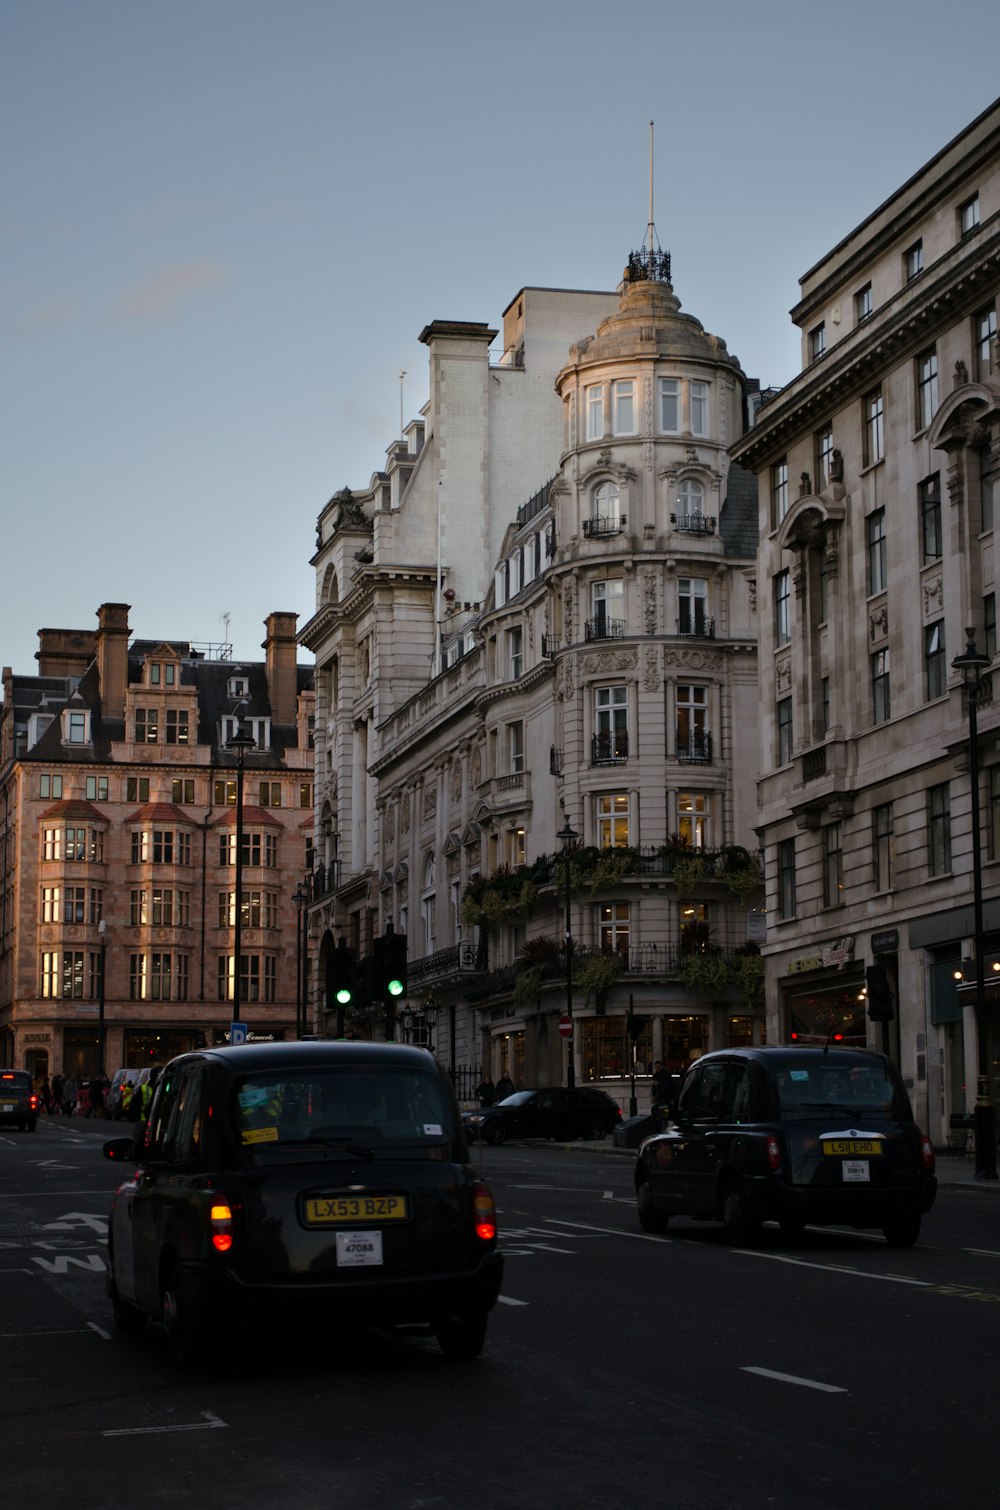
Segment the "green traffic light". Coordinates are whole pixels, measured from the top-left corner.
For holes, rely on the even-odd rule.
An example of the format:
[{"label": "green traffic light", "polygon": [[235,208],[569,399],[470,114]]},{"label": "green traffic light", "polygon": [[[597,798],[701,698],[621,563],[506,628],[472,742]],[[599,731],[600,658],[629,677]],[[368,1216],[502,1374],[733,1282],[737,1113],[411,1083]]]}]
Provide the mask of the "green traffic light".
[{"label": "green traffic light", "polygon": [[403,993],[403,983],[398,979],[390,979],[387,984],[387,989],[390,995],[394,997],[400,997]]},{"label": "green traffic light", "polygon": [[347,988],[343,987],[335,992],[337,1002],[341,1005],[348,1005],[352,999],[352,992]]}]

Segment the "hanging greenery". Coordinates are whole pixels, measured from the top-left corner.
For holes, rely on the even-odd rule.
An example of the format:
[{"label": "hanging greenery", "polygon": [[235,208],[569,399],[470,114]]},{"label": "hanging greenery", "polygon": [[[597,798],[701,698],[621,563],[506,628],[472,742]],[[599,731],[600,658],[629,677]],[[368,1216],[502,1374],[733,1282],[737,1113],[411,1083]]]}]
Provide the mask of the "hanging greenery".
[{"label": "hanging greenery", "polygon": [[753,1011],[762,1010],[765,1004],[765,968],[763,959],[758,953],[739,953],[733,961],[733,973],[736,983],[748,1006]]},{"label": "hanging greenery", "polygon": [[588,955],[573,971],[573,983],[575,990],[583,995],[585,1005],[589,1005],[592,996],[611,987],[621,973],[623,966],[622,956],[615,951]]},{"label": "hanging greenery", "polygon": [[749,897],[763,886],[763,875],[758,861],[742,849],[741,854],[746,856],[746,863],[729,865],[724,864],[719,876],[743,906]]},{"label": "hanging greenery", "polygon": [[679,897],[689,896],[695,887],[705,876],[706,864],[705,859],[699,855],[693,855],[689,858],[675,858],[672,867],[672,876],[677,893]]},{"label": "hanging greenery", "polygon": [[465,890],[460,911],[463,923],[469,926],[496,926],[510,922],[521,921],[531,916],[538,893],[538,886],[526,867],[500,867],[491,877],[476,877]]},{"label": "hanging greenery", "polygon": [[714,995],[725,989],[731,982],[730,970],[721,954],[717,951],[687,953],[683,956],[680,969],[680,980],[687,990],[707,995]]},{"label": "hanging greenery", "polygon": [[518,972],[512,994],[514,1001],[520,1003],[534,1002],[539,995],[545,974],[540,964]]}]

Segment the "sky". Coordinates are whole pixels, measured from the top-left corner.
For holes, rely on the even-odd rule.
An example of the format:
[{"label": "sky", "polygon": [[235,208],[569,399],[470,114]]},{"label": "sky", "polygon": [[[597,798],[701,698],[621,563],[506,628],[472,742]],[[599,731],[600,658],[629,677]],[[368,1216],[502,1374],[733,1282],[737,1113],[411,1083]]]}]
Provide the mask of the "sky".
[{"label": "sky", "polygon": [[136,638],[232,644],[235,659],[262,659],[263,619],[274,610],[313,614],[315,518],[337,489],[366,487],[399,430],[401,374],[406,420],[427,400],[427,353],[417,336],[435,318],[494,324],[522,286],[615,289],[629,250],[642,246],[649,213],[649,120],[655,121],[654,200],[658,244],[671,251],[676,296],[766,386],[782,386],[799,370],[799,335],[789,319],[800,277],[996,98],[1000,9],[995,0],[839,0],[666,0],[639,8],[585,0],[507,0],[503,5],[385,0],[0,0],[0,664],[34,675],[39,628],[93,628],[102,602],[128,602]]}]

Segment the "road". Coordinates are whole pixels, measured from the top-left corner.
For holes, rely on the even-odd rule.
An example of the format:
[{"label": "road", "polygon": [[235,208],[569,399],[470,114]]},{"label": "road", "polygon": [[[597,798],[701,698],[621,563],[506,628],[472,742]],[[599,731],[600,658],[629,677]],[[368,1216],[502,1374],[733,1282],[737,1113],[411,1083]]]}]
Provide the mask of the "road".
[{"label": "road", "polygon": [[597,1145],[476,1148],[475,1160],[497,1195],[507,1264],[504,1293],[479,1362],[450,1367],[424,1336],[243,1336],[210,1374],[189,1377],[175,1371],[157,1327],[135,1341],[115,1336],[101,1272],[104,1224],[117,1171],[99,1156],[104,1131],[84,1122],[51,1122],[32,1135],[0,1131],[0,1330],[6,1387],[0,1398],[0,1464],[7,1501],[39,1510],[157,1504],[353,1510],[472,1510],[665,1505],[672,1510],[843,1510],[850,1505],[929,1510],[995,1494],[1000,1468],[995,1426],[999,1401],[1000,1194],[945,1186],[914,1250],[889,1250],[878,1236],[811,1229],[794,1243],[769,1227],[756,1250],[731,1250],[717,1227],[677,1219],[663,1238],[639,1232],[631,1192],[631,1160]]}]

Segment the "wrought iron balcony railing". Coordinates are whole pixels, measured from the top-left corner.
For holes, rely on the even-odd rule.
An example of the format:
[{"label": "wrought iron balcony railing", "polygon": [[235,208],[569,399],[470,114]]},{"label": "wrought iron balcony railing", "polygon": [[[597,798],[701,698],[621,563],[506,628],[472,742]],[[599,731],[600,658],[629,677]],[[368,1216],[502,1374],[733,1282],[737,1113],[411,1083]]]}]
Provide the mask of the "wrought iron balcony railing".
[{"label": "wrought iron balcony railing", "polygon": [[585,538],[602,538],[620,534],[624,529],[627,522],[626,516],[622,515],[607,517],[594,517],[583,520],[583,533]]},{"label": "wrought iron balcony railing", "polygon": [[602,614],[584,622],[585,641],[589,641],[620,638],[624,637],[626,625],[625,619],[612,619]]},{"label": "wrought iron balcony railing", "polygon": [[679,762],[685,764],[707,764],[712,763],[712,736],[708,733],[691,735],[687,741],[678,741],[676,749],[676,757]]},{"label": "wrought iron balcony railing", "polygon": [[678,532],[702,536],[715,534],[717,521],[715,517],[706,516],[699,512],[693,511],[688,513],[670,514],[671,523]]},{"label": "wrought iron balcony railing", "polygon": [[591,765],[601,765],[623,763],[628,760],[628,737],[627,730],[596,734],[592,741]]},{"label": "wrought iron balcony railing", "polygon": [[682,618],[678,621],[677,632],[679,636],[715,639],[715,619],[696,615],[692,617]]}]

